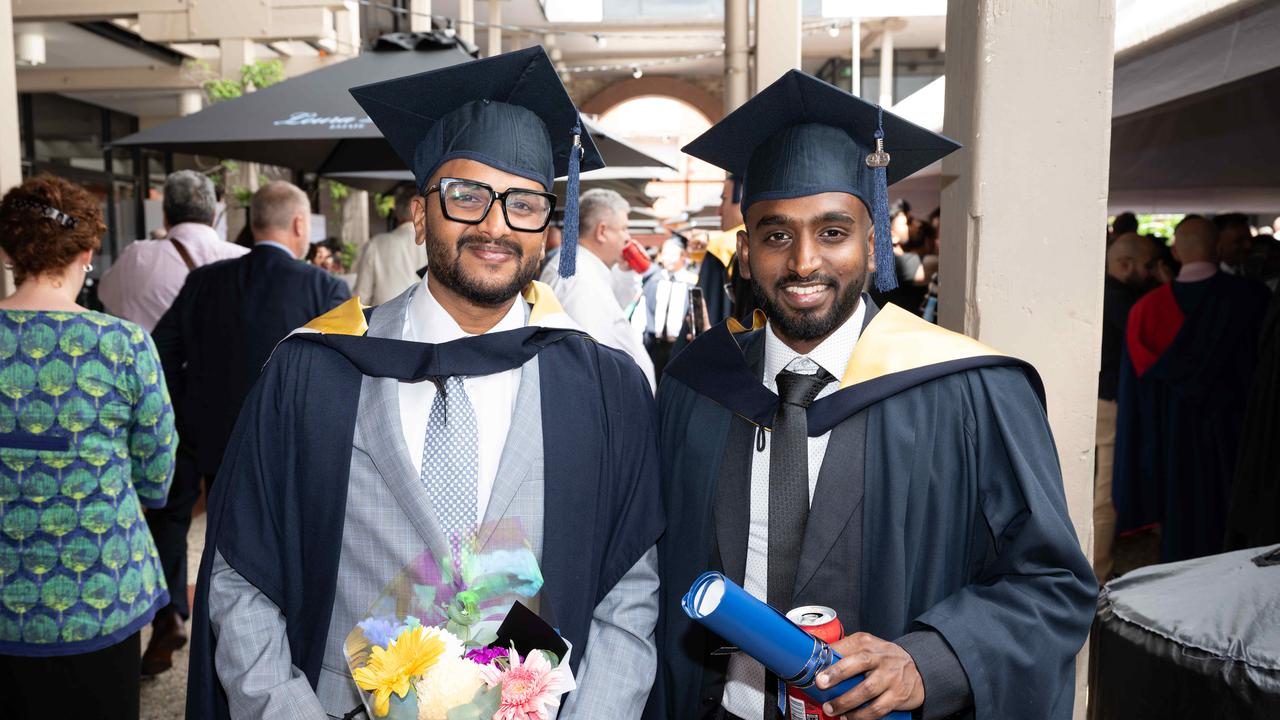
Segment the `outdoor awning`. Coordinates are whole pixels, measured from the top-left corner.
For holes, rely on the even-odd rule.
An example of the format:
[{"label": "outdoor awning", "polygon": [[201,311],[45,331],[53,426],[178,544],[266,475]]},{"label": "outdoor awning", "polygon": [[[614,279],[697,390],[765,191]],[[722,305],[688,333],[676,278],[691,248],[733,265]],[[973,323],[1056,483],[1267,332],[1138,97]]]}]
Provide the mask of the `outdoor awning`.
[{"label": "outdoor awning", "polygon": [[[451,66],[472,59],[454,39],[443,35],[398,33],[380,38],[373,49],[356,57],[290,79],[242,97],[217,103],[199,112],[155,126],[113,142],[113,146],[138,147],[268,164],[322,174],[405,170],[405,166],[347,90],[351,87]],[[667,166],[659,160],[587,124],[606,163],[611,166]]]},{"label": "outdoor awning", "polygon": [[1153,46],[1141,48],[1118,58],[1115,66],[1109,204],[1112,211],[1166,212],[1280,212],[1280,83],[1280,3],[1260,3]]}]

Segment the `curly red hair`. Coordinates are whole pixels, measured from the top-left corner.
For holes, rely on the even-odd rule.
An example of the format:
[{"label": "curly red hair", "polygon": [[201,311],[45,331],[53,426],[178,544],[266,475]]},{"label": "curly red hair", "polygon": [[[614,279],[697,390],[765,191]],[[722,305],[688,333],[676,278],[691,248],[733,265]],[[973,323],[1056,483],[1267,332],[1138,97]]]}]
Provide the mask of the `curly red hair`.
[{"label": "curly red hair", "polygon": [[[101,246],[101,236],[106,230],[98,200],[83,187],[57,176],[43,174],[31,178],[8,191],[0,202],[0,245],[12,264],[16,281],[21,284],[25,279],[46,274],[60,274],[85,250],[97,251]],[[44,207],[54,208],[75,221],[73,227],[67,227],[65,223],[45,215]]]}]

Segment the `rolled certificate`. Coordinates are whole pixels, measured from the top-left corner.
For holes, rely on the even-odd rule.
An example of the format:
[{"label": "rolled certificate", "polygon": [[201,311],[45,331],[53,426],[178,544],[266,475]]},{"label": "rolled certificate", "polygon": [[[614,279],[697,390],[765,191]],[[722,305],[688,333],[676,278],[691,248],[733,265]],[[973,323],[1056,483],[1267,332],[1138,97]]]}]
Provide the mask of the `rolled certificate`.
[{"label": "rolled certificate", "polygon": [[[812,636],[785,617],[782,613],[751,595],[721,573],[708,571],[697,579],[683,599],[682,606],[687,615],[700,623],[759,662],[789,685],[800,690],[817,702],[824,703],[850,691],[862,681],[862,676],[853,677],[827,690],[819,689],[816,684],[816,675],[841,659],[825,642]],[[910,712],[897,711],[885,716],[896,720],[909,720]]]}]

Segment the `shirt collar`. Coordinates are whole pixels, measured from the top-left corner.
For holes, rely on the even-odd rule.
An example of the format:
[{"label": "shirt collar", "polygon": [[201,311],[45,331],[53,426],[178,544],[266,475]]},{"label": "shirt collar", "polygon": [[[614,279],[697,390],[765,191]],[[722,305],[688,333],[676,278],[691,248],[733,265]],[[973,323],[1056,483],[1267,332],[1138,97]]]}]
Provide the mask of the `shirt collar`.
[{"label": "shirt collar", "polygon": [[283,244],[268,240],[260,240],[255,242],[255,247],[270,247],[286,253],[292,258],[296,260],[297,258],[292,250]]},{"label": "shirt collar", "polygon": [[579,245],[577,249],[577,271],[581,272],[585,269],[597,274],[607,276],[611,270],[593,251]]},{"label": "shirt collar", "polygon": [[[843,376],[863,326],[868,299],[865,294],[860,299],[857,309],[842,325],[805,356],[815,362],[838,380]],[[765,329],[764,368],[764,384],[772,390],[776,387],[776,376],[801,354],[794,351],[775,335],[770,321]]]},{"label": "shirt collar", "polygon": [[[461,328],[451,315],[437,301],[429,290],[429,274],[427,274],[415,288],[408,310],[408,322],[406,330],[406,339],[413,341],[431,344],[439,344],[471,336]],[[523,299],[518,297],[504,317],[486,333],[500,332],[517,329],[525,326],[528,312],[528,305]]]},{"label": "shirt collar", "polygon": [[1183,264],[1176,279],[1177,282],[1198,282],[1209,278],[1218,272],[1218,268],[1213,262],[1199,261],[1194,261]]},{"label": "shirt collar", "polygon": [[185,222],[174,225],[168,229],[167,236],[172,237],[181,242],[194,242],[198,243],[211,242],[223,242],[215,229],[207,225],[193,222]]}]

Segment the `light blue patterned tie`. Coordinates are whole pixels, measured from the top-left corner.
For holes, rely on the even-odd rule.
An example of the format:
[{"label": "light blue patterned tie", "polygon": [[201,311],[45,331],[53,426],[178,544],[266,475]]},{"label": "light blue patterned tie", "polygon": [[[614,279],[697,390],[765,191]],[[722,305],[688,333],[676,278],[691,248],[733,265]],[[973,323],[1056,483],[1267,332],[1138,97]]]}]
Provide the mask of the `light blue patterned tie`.
[{"label": "light blue patterned tie", "polygon": [[431,407],[422,457],[421,479],[432,500],[442,529],[449,541],[455,567],[459,566],[461,559],[460,549],[474,534],[477,523],[477,490],[478,456],[477,421],[474,409],[465,391],[462,377],[453,376],[437,384],[438,391]]}]

